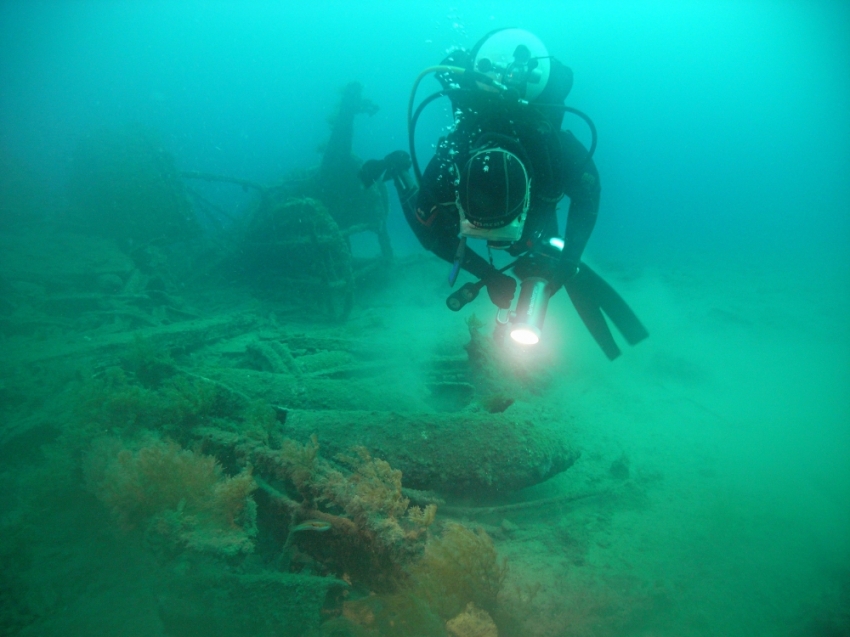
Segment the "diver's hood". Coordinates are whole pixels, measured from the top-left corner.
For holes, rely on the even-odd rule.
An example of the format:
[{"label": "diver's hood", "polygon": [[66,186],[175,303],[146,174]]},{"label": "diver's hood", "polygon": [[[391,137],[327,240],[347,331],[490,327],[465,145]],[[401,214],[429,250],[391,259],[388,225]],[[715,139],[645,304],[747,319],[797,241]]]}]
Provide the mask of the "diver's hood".
[{"label": "diver's hood", "polygon": [[494,133],[487,133],[479,138],[465,162],[455,165],[457,180],[456,204],[460,219],[460,233],[462,237],[486,239],[495,247],[505,247],[521,238],[526,218],[530,207],[532,183],[529,161],[521,144],[516,140],[507,136]]}]

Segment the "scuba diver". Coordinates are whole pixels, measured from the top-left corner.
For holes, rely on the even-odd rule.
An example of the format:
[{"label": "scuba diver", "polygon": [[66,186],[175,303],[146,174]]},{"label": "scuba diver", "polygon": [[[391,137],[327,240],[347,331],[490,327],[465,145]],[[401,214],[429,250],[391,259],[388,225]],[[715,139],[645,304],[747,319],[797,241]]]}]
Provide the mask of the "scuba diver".
[{"label": "scuba diver", "polygon": [[[591,334],[611,361],[621,353],[603,315],[603,311],[632,346],[649,334],[620,295],[580,259],[596,222],[600,196],[599,176],[592,158],[596,145],[596,128],[582,111],[563,105],[573,83],[572,71],[549,54],[538,38],[525,30],[510,28],[487,33],[471,50],[454,50],[440,65],[423,71],[414,84],[408,108],[409,153],[397,150],[381,160],[366,161],[359,174],[365,186],[393,179],[407,221],[423,246],[452,265],[448,281],[453,286],[461,268],[480,280],[465,284],[447,298],[447,306],[455,312],[471,302],[485,286],[491,301],[498,307],[497,322],[519,343],[532,344],[539,340],[549,298],[563,286]],[[443,96],[453,104],[454,128],[438,142],[435,155],[421,173],[415,151],[415,125],[424,107]],[[590,128],[593,138],[589,150],[561,126],[566,112],[580,116]],[[425,99],[414,111],[413,106],[419,82],[433,72],[443,89]],[[565,234],[558,233],[556,206],[565,195],[570,201]],[[493,264],[492,250],[504,250],[515,260],[500,269]],[[466,245],[469,239],[486,240],[489,261]],[[517,305],[511,310],[519,278],[521,283]]]}]

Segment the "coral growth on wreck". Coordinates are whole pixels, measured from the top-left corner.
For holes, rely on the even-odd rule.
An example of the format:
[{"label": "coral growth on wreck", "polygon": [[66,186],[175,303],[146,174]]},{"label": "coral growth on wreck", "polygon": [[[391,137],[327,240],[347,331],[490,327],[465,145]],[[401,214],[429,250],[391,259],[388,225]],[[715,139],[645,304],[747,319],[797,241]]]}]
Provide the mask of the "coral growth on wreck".
[{"label": "coral growth on wreck", "polygon": [[446,624],[449,634],[453,637],[498,637],[497,628],[491,617],[487,612],[477,608],[471,601],[464,612],[458,615]]},{"label": "coral growth on wreck", "polygon": [[[471,629],[489,637],[496,626],[514,625],[509,601],[503,593],[508,566],[499,557],[491,538],[481,529],[473,530],[457,523],[445,523],[434,533],[437,506],[413,506],[402,488],[403,474],[361,446],[332,458],[324,457],[316,435],[302,443],[282,436],[278,411],[265,404],[247,400],[214,381],[182,373],[175,362],[139,345],[121,368],[109,368],[85,385],[79,395],[78,417],[90,421],[88,432],[107,430],[110,434],[90,442],[83,463],[86,486],[111,512],[121,527],[140,531],[148,547],[167,560],[178,556],[226,558],[217,562],[281,576],[326,578],[340,597],[329,606],[330,619],[314,634],[358,634],[372,637],[424,635],[465,635]],[[347,586],[361,593],[349,600],[341,593]],[[253,560],[236,559],[252,554]]]},{"label": "coral growth on wreck", "polygon": [[464,609],[468,603],[473,603],[479,608],[492,613],[497,608],[499,595],[508,572],[506,561],[500,560],[491,538],[482,529],[472,530],[458,523],[448,523],[442,535],[428,544],[423,557],[413,570],[417,594],[428,600],[430,605],[445,619],[454,617]]},{"label": "coral growth on wreck", "polygon": [[172,550],[186,548],[228,557],[253,551],[253,539],[256,534],[256,505],[251,495],[256,486],[248,468],[234,476],[225,476],[216,458],[181,448],[176,442],[153,439],[137,445],[126,446],[117,439],[111,438],[98,441],[85,459],[84,468],[88,487],[113,513],[124,528],[142,527],[149,540],[160,547]]},{"label": "coral growth on wreck", "polygon": [[415,507],[402,494],[402,474],[383,460],[374,458],[363,448],[355,448],[352,456],[340,456],[336,464],[319,456],[318,440],[314,437],[304,445],[284,438],[278,451],[246,439],[237,445],[238,452],[262,474],[268,476],[275,485],[265,484],[265,490],[275,505],[284,511],[290,525],[309,519],[321,520],[331,525],[331,530],[318,538],[307,535],[297,543],[307,554],[330,572],[360,581],[374,589],[391,590],[406,577],[404,568],[421,553],[426,531],[435,519],[436,506]]},{"label": "coral growth on wreck", "polygon": [[167,376],[160,368],[155,372],[151,371],[153,364],[134,361],[122,367],[110,367],[97,376],[88,379],[78,387],[75,408],[82,432],[106,431],[130,437],[144,431],[156,431],[182,442],[190,440],[192,428],[236,417],[241,410],[234,399],[215,384],[198,378],[176,374],[174,370]]},{"label": "coral growth on wreck", "polygon": [[411,578],[394,593],[371,596],[345,603],[342,617],[334,625],[339,634],[359,634],[377,637],[444,636],[448,634],[458,637],[490,637],[497,634],[492,615],[501,611],[499,599],[507,572],[507,563],[499,559],[492,541],[483,530],[474,531],[454,522],[446,525],[441,536],[432,538],[427,544],[424,556],[410,568]]}]

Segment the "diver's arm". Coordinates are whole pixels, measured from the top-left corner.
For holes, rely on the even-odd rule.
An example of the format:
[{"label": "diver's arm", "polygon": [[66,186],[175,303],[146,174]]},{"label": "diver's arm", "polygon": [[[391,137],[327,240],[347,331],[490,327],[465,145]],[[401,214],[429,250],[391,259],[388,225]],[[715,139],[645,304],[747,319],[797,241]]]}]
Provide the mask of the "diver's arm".
[{"label": "diver's arm", "polygon": [[[454,263],[457,256],[460,240],[458,236],[458,216],[453,204],[436,204],[424,210],[418,206],[413,206],[405,210],[405,216],[410,226],[424,248],[449,263]],[[468,247],[463,252],[461,268],[481,279],[486,279],[495,271],[494,267],[486,260]]]},{"label": "diver's arm", "polygon": [[[453,200],[453,188],[440,188],[438,184],[449,184],[449,175],[439,175],[445,163],[435,157],[429,163],[423,176],[423,185],[421,189],[417,187],[412,177],[406,169],[393,172],[393,179],[405,218],[423,247],[449,263],[454,263],[457,255],[459,243],[459,216]],[[478,278],[484,279],[492,275],[495,269],[490,263],[468,247],[464,251],[461,267]]]},{"label": "diver's arm", "polygon": [[[459,231],[458,213],[453,203],[432,203],[426,193],[422,193],[413,183],[412,177],[407,171],[393,177],[406,220],[423,247],[449,263],[454,263],[456,258],[460,241],[458,237]],[[490,263],[467,247],[463,254],[462,268],[481,279],[487,278],[494,269]]]},{"label": "diver's arm", "polygon": [[[378,179],[392,179],[397,192],[404,217],[423,247],[445,260],[453,263],[458,245],[458,216],[453,203],[438,203],[439,197],[448,198],[447,194],[439,192],[438,184],[444,183],[439,174],[441,163],[432,158],[423,177],[424,188],[420,189],[409,172],[411,164],[409,155],[403,151],[394,151],[381,160],[370,160],[361,167],[360,176],[365,186],[370,187]],[[475,256],[469,258],[470,268],[476,268]]]},{"label": "diver's arm", "polygon": [[[459,225],[459,215],[454,203],[438,203],[428,207],[427,197],[420,196],[415,211],[405,213],[408,222],[424,247],[449,263],[454,264],[457,258],[461,257],[460,267],[477,277],[486,286],[489,298],[497,307],[506,309],[510,308],[517,284],[515,279],[501,272],[485,259],[466,246],[459,252],[458,248],[461,241],[458,237]],[[463,287],[473,286],[474,292],[459,306],[447,301],[449,308],[456,311],[475,297],[480,289],[480,285],[467,284]],[[453,284],[455,274],[454,269],[449,281]]]},{"label": "diver's arm", "polygon": [[409,171],[405,169],[393,173],[393,180],[405,218],[410,222],[410,215],[415,213],[416,202],[419,189]]},{"label": "diver's arm", "polygon": [[[395,151],[381,160],[374,160],[365,163],[360,175],[367,188],[378,178],[392,178],[406,220],[423,247],[449,263],[454,263],[458,256],[459,238],[459,215],[453,200],[453,190],[449,175],[440,173],[446,169],[446,162],[435,157],[429,163],[423,176],[423,187],[419,188],[410,173],[410,157],[403,151]],[[501,274],[489,262],[470,249],[463,249],[461,267],[480,279],[491,281]]]},{"label": "diver's arm", "polygon": [[[502,273],[486,260],[470,249],[459,250],[459,213],[451,195],[453,188],[447,175],[440,176],[440,170],[446,166],[445,162],[432,158],[423,176],[423,187],[418,189],[404,162],[396,162],[402,157],[395,155],[386,157],[384,161],[397,165],[392,174],[405,218],[422,245],[437,256],[453,265],[460,256],[460,267],[479,278],[486,287],[491,301],[500,308],[509,308],[515,293],[516,280]],[[450,309],[457,310],[477,295],[480,286],[474,286],[474,292],[459,305],[446,301]],[[454,271],[449,280],[454,283]]]}]

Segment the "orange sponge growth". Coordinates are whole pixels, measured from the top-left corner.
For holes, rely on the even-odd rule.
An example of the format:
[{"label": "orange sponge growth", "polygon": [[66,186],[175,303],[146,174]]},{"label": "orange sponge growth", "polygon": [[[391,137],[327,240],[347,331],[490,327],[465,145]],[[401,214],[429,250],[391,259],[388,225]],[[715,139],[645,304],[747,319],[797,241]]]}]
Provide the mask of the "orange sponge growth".
[{"label": "orange sponge growth", "polygon": [[149,538],[172,549],[187,548],[229,556],[253,550],[252,538],[256,533],[256,506],[251,495],[256,486],[249,469],[231,477],[226,476],[215,458],[181,448],[176,442],[153,439],[134,447],[126,447],[116,439],[105,439],[98,442],[89,454],[85,464],[87,482],[91,491],[112,510],[119,522],[127,528],[144,527]]}]

